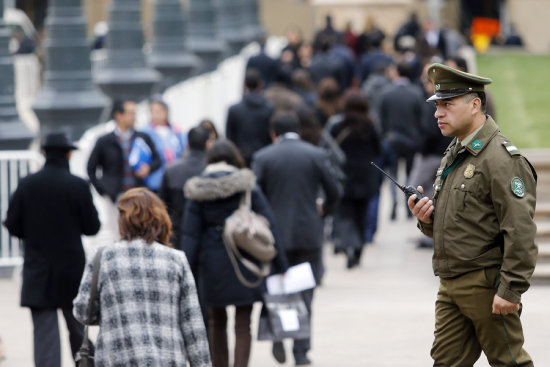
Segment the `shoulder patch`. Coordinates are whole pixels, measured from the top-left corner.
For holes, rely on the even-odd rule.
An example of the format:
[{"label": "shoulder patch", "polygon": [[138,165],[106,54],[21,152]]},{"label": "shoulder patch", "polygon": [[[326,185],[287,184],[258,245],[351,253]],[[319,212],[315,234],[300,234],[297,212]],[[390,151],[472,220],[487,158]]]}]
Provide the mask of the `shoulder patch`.
[{"label": "shoulder patch", "polygon": [[505,140],[501,142],[502,145],[511,156],[520,155],[521,155],[521,153],[517,147],[507,140]]}]

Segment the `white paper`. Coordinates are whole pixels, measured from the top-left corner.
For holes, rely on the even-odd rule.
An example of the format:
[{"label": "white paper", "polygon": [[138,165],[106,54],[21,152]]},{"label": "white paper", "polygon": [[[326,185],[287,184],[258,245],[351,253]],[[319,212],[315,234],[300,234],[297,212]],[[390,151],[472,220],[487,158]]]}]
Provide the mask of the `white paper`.
[{"label": "white paper", "polygon": [[278,313],[279,317],[281,321],[283,331],[288,332],[295,331],[299,330],[299,323],[298,314],[296,310],[292,309],[288,309],[286,310],[279,310]]},{"label": "white paper", "polygon": [[294,293],[300,292],[309,289],[314,288],[316,284],[310,263],[306,262],[290,267],[287,271],[284,276],[280,274],[273,275],[267,278],[266,283],[268,293],[272,295]]}]

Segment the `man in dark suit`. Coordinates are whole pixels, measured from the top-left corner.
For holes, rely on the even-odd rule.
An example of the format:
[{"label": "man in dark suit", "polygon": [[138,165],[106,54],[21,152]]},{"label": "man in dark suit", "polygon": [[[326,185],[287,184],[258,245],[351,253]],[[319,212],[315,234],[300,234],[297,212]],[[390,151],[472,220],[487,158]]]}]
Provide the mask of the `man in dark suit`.
[{"label": "man in dark suit", "polygon": [[[402,182],[408,182],[413,163],[413,159],[419,148],[422,138],[421,134],[422,126],[422,114],[425,103],[423,93],[418,85],[411,83],[412,66],[404,61],[394,66],[389,66],[397,72],[393,78],[391,86],[385,89],[380,100],[380,119],[385,156],[384,160],[389,167],[390,174],[397,177],[398,160],[405,160],[407,178]],[[395,185],[390,185],[393,201],[393,206],[391,216],[392,220],[396,219],[397,211],[397,190]],[[407,206],[406,212],[411,216]]]},{"label": "man in dark suit", "polygon": [[[131,188],[144,185],[145,178],[160,167],[161,161],[153,142],[147,134],[134,131],[136,103],[132,101],[114,101],[111,114],[116,123],[116,127],[114,131],[103,136],[98,139],[91,153],[87,166],[88,174],[91,182],[100,195],[107,195],[115,203],[118,195]],[[134,171],[129,162],[129,156],[134,140],[139,137],[146,143],[151,153],[151,159],[149,163],[144,162]],[[101,168],[101,176],[96,172]]]},{"label": "man in dark suit", "polygon": [[[301,141],[297,133],[299,125],[296,115],[291,114],[281,114],[273,119],[271,133],[274,144],[264,148],[254,155],[253,170],[257,177],[257,183],[265,194],[273,209],[280,242],[291,265],[307,262],[311,264],[315,278],[319,279],[323,238],[323,215],[330,214],[334,209],[341,194],[341,188],[331,170],[328,159],[323,151],[307,142]],[[293,354],[297,365],[306,365],[311,363],[306,355],[310,347],[310,339],[294,340]],[[277,361],[284,363],[285,353],[281,342],[276,342],[272,351]],[[314,289],[302,292],[311,318],[311,306]],[[317,200],[320,189],[324,191],[326,199],[322,204],[318,204]]]},{"label": "man in dark suit", "polygon": [[24,250],[23,281],[22,285],[21,306],[30,307],[34,328],[34,354],[35,366],[61,366],[61,359],[57,309],[62,310],[69,332],[70,343],[73,357],[82,343],[84,327],[72,315],[72,302],[77,294],[85,263],[85,255],[81,240],[81,235],[95,235],[100,227],[98,214],[94,206],[88,182],[70,173],[68,160],[74,147],[63,133],[50,133],[42,146],[47,161],[40,171],[22,179],[11,198],[4,224],[11,234],[23,240]]},{"label": "man in dark suit", "polygon": [[259,72],[255,69],[250,69],[246,71],[245,80],[245,93],[242,101],[230,107],[228,113],[226,124],[226,137],[234,143],[239,149],[242,154],[246,164],[249,168],[251,162],[252,156],[256,151],[270,143],[269,122],[274,112],[274,106],[264,98],[260,92],[263,89],[264,83]]},{"label": "man in dark suit", "polygon": [[[115,130],[99,138],[96,143],[90,155],[87,166],[87,173],[92,184],[99,194],[104,197],[106,218],[102,224],[106,227],[102,231],[106,229],[114,239],[118,238],[118,211],[115,204],[120,194],[134,187],[145,186],[144,179],[152,172],[156,171],[161,165],[161,160],[149,135],[134,130],[136,105],[134,101],[128,100],[124,101],[114,101],[111,115],[116,123]],[[150,162],[138,160],[135,168],[130,163],[130,156],[134,143],[137,138],[150,153]]]},{"label": "man in dark suit", "polygon": [[191,129],[188,134],[188,148],[182,158],[168,165],[167,166],[163,177],[159,195],[166,205],[172,221],[172,228],[174,240],[174,246],[179,246],[180,232],[180,228],[183,221],[183,215],[186,201],[183,192],[183,188],[188,179],[200,174],[204,169],[206,165],[206,158],[205,151],[209,142],[210,132],[205,128],[199,126]]}]

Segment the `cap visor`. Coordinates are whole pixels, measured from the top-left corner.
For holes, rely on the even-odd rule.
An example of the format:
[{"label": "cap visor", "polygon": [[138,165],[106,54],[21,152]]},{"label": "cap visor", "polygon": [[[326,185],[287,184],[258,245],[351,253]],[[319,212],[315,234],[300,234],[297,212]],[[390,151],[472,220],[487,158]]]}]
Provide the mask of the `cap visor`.
[{"label": "cap visor", "polygon": [[427,99],[426,102],[429,102],[437,100],[449,99],[464,95],[472,92],[470,91],[460,91],[462,92],[443,93],[439,93],[441,92],[436,93]]}]

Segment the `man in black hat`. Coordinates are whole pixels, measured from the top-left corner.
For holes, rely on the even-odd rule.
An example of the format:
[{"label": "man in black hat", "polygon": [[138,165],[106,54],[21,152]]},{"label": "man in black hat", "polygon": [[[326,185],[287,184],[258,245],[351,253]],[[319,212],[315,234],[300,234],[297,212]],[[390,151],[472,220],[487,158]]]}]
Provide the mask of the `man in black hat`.
[{"label": "man in black hat", "polygon": [[491,116],[486,114],[484,86],[491,83],[491,79],[463,72],[441,64],[432,64],[427,71],[428,78],[433,82],[435,91],[428,101],[433,101],[436,107],[435,116],[442,135],[455,137],[447,149],[436,174],[433,199],[426,197],[415,203],[416,195],[412,195],[408,201],[409,208],[418,219],[418,225],[423,233],[434,239],[433,271],[441,280],[435,310],[436,316],[435,337],[431,353],[435,366],[473,366],[483,351],[492,366],[534,366],[531,358],[523,347],[524,338],[520,316],[522,307],[521,296],[529,287],[537,256],[537,246],[535,242],[536,226],[533,219],[536,201],[536,172],[514,144],[500,133],[499,128]]},{"label": "man in black hat", "polygon": [[23,278],[21,300],[21,306],[30,308],[34,327],[34,358],[36,366],[61,366],[61,358],[57,310],[61,308],[68,328],[71,350],[74,357],[82,342],[84,327],[72,316],[72,301],[76,296],[85,264],[85,255],[81,240],[81,235],[95,235],[99,230],[100,224],[88,183],[82,179],[71,174],[69,170],[69,159],[75,147],[63,133],[50,133],[41,146],[47,161],[41,170],[22,179],[11,197],[4,225],[12,235],[23,240],[24,252]]}]

